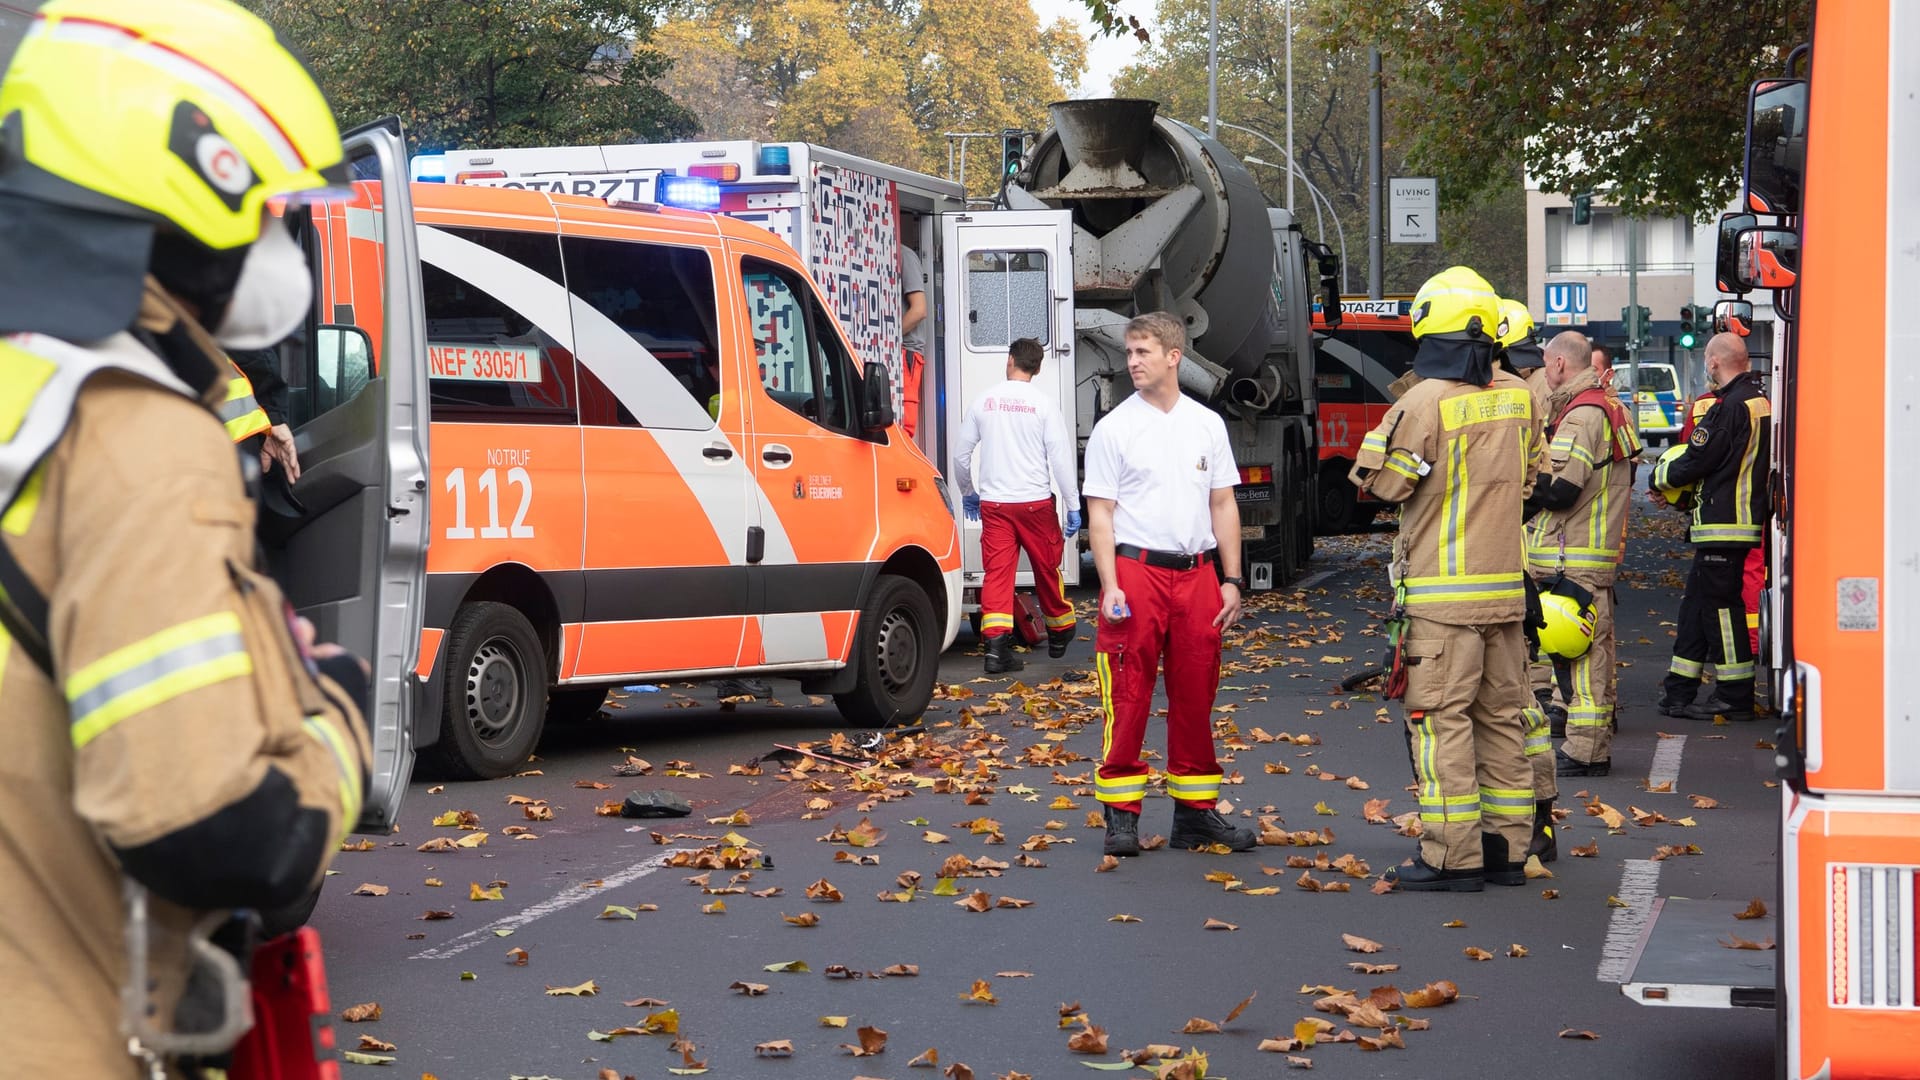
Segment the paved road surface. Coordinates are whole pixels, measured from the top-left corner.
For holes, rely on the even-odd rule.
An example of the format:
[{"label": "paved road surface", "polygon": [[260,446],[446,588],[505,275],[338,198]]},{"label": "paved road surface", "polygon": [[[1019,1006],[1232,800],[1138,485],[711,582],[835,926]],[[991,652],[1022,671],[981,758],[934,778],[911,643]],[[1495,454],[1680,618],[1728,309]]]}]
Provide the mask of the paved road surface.
[{"label": "paved road surface", "polygon": [[[1339,693],[1338,680],[1377,655],[1386,536],[1326,541],[1301,587],[1259,597],[1231,654],[1220,702],[1231,803],[1288,831],[1330,830],[1331,843],[1231,855],[1154,851],[1102,874],[1089,772],[1099,751],[1098,693],[1087,679],[1091,630],[1061,662],[1031,655],[1022,679],[984,680],[968,636],[942,661],[945,686],[917,746],[857,784],[833,768],[795,774],[773,744],[824,740],[841,729],[838,714],[786,687],[779,703],[721,712],[704,686],[618,695],[604,721],[552,732],[527,776],[486,783],[416,782],[395,836],[341,857],[314,920],[327,939],[335,1007],[378,1001],[381,1020],[339,1025],[348,1048],[364,1033],[396,1045],[391,1068],[443,1078],[666,1076],[685,1061],[666,1035],[590,1039],[663,1010],[624,1001],[667,1001],[708,1075],[734,1077],[928,1077],[959,1061],[979,1076],[1068,1077],[1153,1043],[1209,1054],[1208,1075],[1241,1078],[1282,1073],[1286,1056],[1256,1049],[1263,1039],[1289,1036],[1325,991],[1457,983],[1457,1002],[1393,1015],[1430,1022],[1383,1051],[1322,1044],[1300,1054],[1328,1077],[1758,1077],[1771,1070],[1772,1013],[1647,1009],[1619,996],[1620,955],[1654,895],[1772,900],[1775,806],[1763,729],[1662,720],[1650,707],[1666,656],[1685,554],[1673,530],[1652,522],[1631,553],[1620,597],[1622,718],[1611,777],[1568,785],[1628,814],[1633,807],[1696,823],[1607,828],[1569,796],[1554,879],[1472,895],[1371,894],[1367,881],[1315,869],[1313,880],[1352,883],[1352,892],[1307,892],[1288,856],[1356,856],[1377,874],[1411,853],[1414,842],[1362,816],[1368,799],[1389,799],[1388,816],[1413,810],[1401,724],[1377,721],[1375,695]],[[944,862],[957,855],[1011,864],[994,876],[958,879],[959,890],[1032,902],[975,913],[931,892]],[[657,823],[596,816],[595,805],[647,787],[675,790],[694,803],[693,817]],[[769,865],[747,874],[667,865],[676,853],[715,852],[729,831],[745,836]],[[1070,1004],[1109,1034],[1109,1054],[1071,1054],[1059,1015]],[[432,838],[472,835],[431,821],[460,809],[477,814],[486,845],[440,853],[415,850]],[[866,819],[886,837],[865,849],[823,839]],[[865,1025],[888,1033],[882,1053],[857,1059],[843,1049]],[[1171,803],[1150,800],[1142,832],[1169,832]],[[879,901],[909,872],[921,875],[911,903]],[[1650,861],[1658,846],[1690,843],[1702,854]],[[642,779],[614,775],[630,754],[653,765]],[[756,1057],[757,1043],[791,1040],[791,1057]],[[513,798],[542,800],[552,820],[531,821]],[[845,899],[808,900],[808,886],[826,879]],[[1382,944],[1373,956],[1347,950],[1346,933]],[[998,824],[1004,845],[969,830],[982,817]],[[1183,1034],[1194,1018],[1224,1023],[1220,1034]],[[609,903],[635,909],[637,918],[596,919]],[[910,1069],[909,1060],[932,1048],[940,1069]],[[503,900],[474,901],[469,889],[496,884]],[[965,1001],[980,979],[998,1004]],[[1671,793],[1649,793],[1648,774],[1675,781]],[[595,996],[549,995],[592,980]],[[351,895],[362,882],[388,887],[384,897]],[[766,966],[801,960],[807,973],[768,972]],[[1349,970],[1366,962],[1398,965],[1381,975]],[[1314,742],[1260,741],[1258,734],[1316,737]],[[1694,810],[1690,793],[1719,800],[1716,809]],[[1596,1041],[1559,1038],[1564,1029],[1593,1031]],[[1570,849],[1593,842],[1597,857],[1571,858]],[[760,996],[729,989],[735,983],[765,984]],[[918,975],[873,977],[896,964]],[[728,775],[759,760],[760,775]],[[864,978],[829,977],[833,964]]]}]

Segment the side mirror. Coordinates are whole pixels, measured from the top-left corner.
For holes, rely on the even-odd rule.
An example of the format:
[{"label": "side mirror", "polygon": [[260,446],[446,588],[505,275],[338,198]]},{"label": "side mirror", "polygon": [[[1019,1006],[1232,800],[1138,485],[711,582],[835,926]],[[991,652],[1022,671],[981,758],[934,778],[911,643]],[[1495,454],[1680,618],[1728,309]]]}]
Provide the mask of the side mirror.
[{"label": "side mirror", "polygon": [[1746,301],[1718,301],[1713,308],[1712,320],[1713,332],[1718,333],[1730,332],[1744,338],[1750,335],[1753,325],[1753,305]]},{"label": "side mirror", "polygon": [[349,325],[323,324],[317,328],[315,343],[315,367],[317,384],[313,389],[315,413],[325,412],[355,397],[371,380],[373,350],[370,338],[363,328]]},{"label": "side mirror", "polygon": [[1746,288],[1791,289],[1797,281],[1799,236],[1795,230],[1773,227],[1741,229],[1736,237],[1736,283]]},{"label": "side mirror", "polygon": [[1716,289],[1725,293],[1743,294],[1749,290],[1736,284],[1737,273],[1736,241],[1740,230],[1756,227],[1759,223],[1756,216],[1749,213],[1730,213],[1721,215],[1717,237],[1716,258]]},{"label": "side mirror", "polygon": [[863,432],[870,436],[875,435],[893,426],[896,420],[893,403],[890,377],[885,365],[878,363],[866,363],[863,369],[860,414],[860,426]]},{"label": "side mirror", "polygon": [[1807,129],[1808,84],[1805,79],[1767,79],[1755,82],[1750,90],[1746,152],[1747,208],[1759,213],[1793,216],[1801,212]]}]

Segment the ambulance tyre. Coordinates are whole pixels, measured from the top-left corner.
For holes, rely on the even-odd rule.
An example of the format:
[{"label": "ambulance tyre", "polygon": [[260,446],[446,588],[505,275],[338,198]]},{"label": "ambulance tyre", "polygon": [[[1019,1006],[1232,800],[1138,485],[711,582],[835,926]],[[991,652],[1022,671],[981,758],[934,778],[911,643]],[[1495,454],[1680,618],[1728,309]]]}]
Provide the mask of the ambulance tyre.
[{"label": "ambulance tyre", "polygon": [[549,693],[546,713],[548,723],[567,723],[591,721],[599,717],[610,692],[610,687],[569,687],[552,689]]},{"label": "ambulance tyre", "polygon": [[858,667],[854,689],[834,696],[837,708],[851,724],[879,729],[920,717],[930,701],[936,677],[941,636],[933,603],[921,586],[901,575],[880,574],[860,615],[853,663]]},{"label": "ambulance tyre", "polygon": [[446,775],[455,779],[495,779],[520,770],[539,740],[546,716],[548,663],[538,634],[523,614],[511,605],[495,602],[473,602],[460,607],[448,632],[445,708],[441,738],[430,750]]}]

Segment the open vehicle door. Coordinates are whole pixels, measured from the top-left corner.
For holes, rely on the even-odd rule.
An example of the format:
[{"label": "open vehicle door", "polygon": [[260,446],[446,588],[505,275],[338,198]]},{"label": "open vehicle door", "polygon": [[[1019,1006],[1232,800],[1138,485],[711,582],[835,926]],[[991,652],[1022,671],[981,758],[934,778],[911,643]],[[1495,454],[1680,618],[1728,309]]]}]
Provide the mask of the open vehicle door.
[{"label": "open vehicle door", "polygon": [[[1009,345],[1018,338],[1035,338],[1046,350],[1044,365],[1033,383],[1060,409],[1069,438],[1077,437],[1073,300],[1074,290],[1071,212],[1063,210],[994,210],[941,215],[942,246],[949,269],[945,275],[946,345],[945,397],[948,404],[949,456],[967,408],[988,389],[1004,381]],[[980,549],[981,523],[960,515],[965,587],[978,588],[985,579]],[[1065,544],[1061,568],[1066,585],[1079,584],[1080,562],[1077,543]],[[1032,570],[1021,569],[1016,579],[1018,586],[1032,586]],[[946,476],[955,476],[956,461],[942,462]],[[1057,508],[1063,524],[1067,512],[1081,509],[1077,506]]]},{"label": "open vehicle door", "polygon": [[[260,511],[260,535],[271,571],[299,612],[314,622],[318,641],[338,643],[372,665],[372,773],[358,830],[386,832],[395,820],[412,771],[428,525],[428,378],[421,287],[404,144],[397,119],[355,129],[344,138],[355,195],[348,201],[316,205],[309,213],[361,240],[354,266],[328,268],[331,273],[377,274],[382,284],[383,310],[357,312],[345,305],[316,313],[303,336],[282,346],[282,367],[289,384],[289,422],[294,428],[302,475],[288,498],[269,491]],[[314,253],[312,218],[293,220]]]}]

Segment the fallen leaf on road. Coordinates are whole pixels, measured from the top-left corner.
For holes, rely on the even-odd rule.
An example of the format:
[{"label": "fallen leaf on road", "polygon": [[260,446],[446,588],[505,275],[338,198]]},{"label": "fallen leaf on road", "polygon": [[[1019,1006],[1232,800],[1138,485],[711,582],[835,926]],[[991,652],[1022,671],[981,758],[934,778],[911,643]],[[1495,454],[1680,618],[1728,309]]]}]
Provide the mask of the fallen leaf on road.
[{"label": "fallen leaf on road", "polygon": [[392,1043],[386,1042],[369,1035],[361,1034],[359,1038],[357,1049],[361,1051],[369,1051],[389,1053],[396,1051],[398,1047]]},{"label": "fallen leaf on road", "polygon": [[1590,1030],[1565,1029],[1558,1033],[1558,1037],[1570,1039],[1591,1040],[1598,1040],[1601,1036]]},{"label": "fallen leaf on road", "polygon": [[1106,921],[1124,923],[1139,923],[1143,921],[1139,917],[1129,914],[1117,914],[1111,917]]},{"label": "fallen leaf on road", "polygon": [[508,961],[514,966],[527,966],[529,958],[529,954],[525,948],[517,947],[507,951]]},{"label": "fallen leaf on road", "polygon": [[549,996],[596,996],[599,988],[594,980],[589,980],[576,986],[566,987],[557,987],[549,985],[545,988],[545,994]]},{"label": "fallen leaf on road", "polygon": [[367,1065],[387,1065],[392,1063],[397,1059],[391,1056],[367,1054],[354,1051],[342,1051],[341,1059],[350,1064]]},{"label": "fallen leaf on road", "polygon": [[1688,795],[1694,809],[1702,810],[1719,808],[1719,803],[1717,799],[1697,794]]},{"label": "fallen leaf on road", "polygon": [[451,911],[441,910],[427,910],[419,919],[425,921],[433,921],[449,919],[453,918],[455,914]]},{"label": "fallen leaf on road", "polygon": [[428,887],[442,887],[445,883],[437,878],[429,878],[424,880],[423,884]]},{"label": "fallen leaf on road", "polygon": [[1068,1048],[1071,1052],[1094,1055],[1103,1055],[1108,1053],[1109,1039],[1107,1031],[1103,1028],[1089,1023],[1086,1027],[1069,1037]]},{"label": "fallen leaf on road", "polygon": [[1560,893],[1558,889],[1547,889],[1542,891],[1542,898],[1548,900],[1558,900]]},{"label": "fallen leaf on road", "polygon": [[1612,908],[1628,908],[1630,905],[1612,894],[1607,897],[1607,907]]},{"label": "fallen leaf on road", "polygon": [[811,912],[804,912],[800,915],[792,916],[782,914],[783,920],[790,924],[801,927],[813,927],[819,923],[819,916]]},{"label": "fallen leaf on road", "polygon": [[1364,962],[1351,962],[1346,965],[1349,969],[1359,973],[1371,975],[1395,972],[1400,968],[1400,964],[1375,964]]},{"label": "fallen leaf on road", "polygon": [[367,1022],[380,1020],[382,1016],[382,1007],[376,1002],[368,1002],[348,1007],[340,1015],[340,1020],[347,1022]]},{"label": "fallen leaf on road", "polygon": [[1303,1069],[1313,1069],[1313,1061],[1308,1057],[1288,1055],[1287,1062],[1290,1068]]},{"label": "fallen leaf on road", "polygon": [[1674,781],[1668,780],[1656,785],[1649,785],[1646,790],[1650,793],[1672,793],[1674,790]]},{"label": "fallen leaf on road", "polygon": [[1228,923],[1214,918],[1208,918],[1203,925],[1203,930],[1215,930],[1234,931],[1240,928],[1235,924]]},{"label": "fallen leaf on road", "polygon": [[1509,945],[1506,955],[1512,958],[1523,958],[1529,955],[1529,951],[1522,945],[1516,943]]},{"label": "fallen leaf on road", "polygon": [[856,1029],[857,1044],[842,1044],[839,1048],[848,1050],[853,1056],[860,1057],[874,1055],[883,1052],[888,1036],[886,1031],[870,1026]]},{"label": "fallen leaf on road", "polygon": [[809,973],[811,969],[804,960],[793,960],[765,965],[763,970],[779,973]]},{"label": "fallen leaf on road", "polygon": [[1370,888],[1370,892],[1376,895],[1382,895],[1394,891],[1397,887],[1397,882],[1384,878],[1375,881],[1374,885]]},{"label": "fallen leaf on road", "polygon": [[833,1028],[844,1029],[849,1021],[850,1018],[846,1016],[823,1016],[819,1018],[820,1026]]},{"label": "fallen leaf on road", "polygon": [[755,1044],[754,1051],[757,1056],[768,1057],[785,1057],[793,1055],[794,1049],[791,1040],[783,1039]]},{"label": "fallen leaf on road", "polygon": [[1304,1048],[1301,1040],[1293,1038],[1269,1038],[1261,1041],[1257,1046],[1257,1050],[1267,1052],[1290,1053]]},{"label": "fallen leaf on road", "polygon": [[862,818],[860,823],[853,829],[846,832],[845,842],[854,847],[875,847],[885,839],[885,832],[872,824],[868,818]]},{"label": "fallen leaf on road", "polygon": [[913,1068],[925,1067],[929,1068],[938,1067],[938,1052],[936,1048],[930,1048],[908,1062],[908,1067]]},{"label": "fallen leaf on road", "polygon": [[621,1002],[624,1006],[633,1007],[657,1008],[669,1004],[665,1000],[649,997],[642,997]]},{"label": "fallen leaf on road", "polygon": [[472,832],[454,842],[457,847],[470,849],[485,845],[489,835],[484,832]]},{"label": "fallen leaf on road", "polygon": [[923,833],[923,840],[930,844],[938,844],[947,843],[951,840],[948,835],[934,831],[928,830]]},{"label": "fallen leaf on road", "polygon": [[1314,806],[1314,810],[1316,814],[1324,816],[1337,816],[1338,812],[1328,807],[1324,800],[1317,802]]},{"label": "fallen leaf on road", "polygon": [[1553,872],[1544,866],[1538,855],[1528,855],[1524,867],[1524,876],[1528,879],[1551,878],[1555,876]]},{"label": "fallen leaf on road", "polygon": [[599,781],[582,779],[575,781],[573,786],[576,788],[594,790],[603,790],[608,789],[611,785]]},{"label": "fallen leaf on road", "polygon": [[1570,848],[1570,855],[1577,857],[1597,857],[1599,849],[1596,839],[1586,844]]},{"label": "fallen leaf on road", "polygon": [[1184,1034],[1220,1033],[1221,1029],[1220,1025],[1210,1020],[1195,1017],[1190,1019],[1180,1031]]},{"label": "fallen leaf on road", "polygon": [[477,883],[470,883],[470,891],[469,900],[474,901],[504,901],[504,895],[499,887],[484,888]]},{"label": "fallen leaf on road", "polygon": [[634,909],[620,905],[606,905],[603,910],[596,918],[601,919],[616,919],[620,918],[631,919],[637,919],[637,914]]},{"label": "fallen leaf on road", "polygon": [[1670,857],[1702,854],[1702,850],[1698,845],[1692,844],[1684,845],[1660,845],[1651,857],[1652,861],[1661,861]]},{"label": "fallen leaf on road", "polygon": [[1110,855],[1104,855],[1099,863],[1096,867],[1096,872],[1108,872],[1118,868],[1120,864],[1119,860],[1116,856]]},{"label": "fallen leaf on road", "polygon": [[1345,786],[1353,790],[1369,790],[1370,786],[1367,782],[1356,776],[1348,776],[1345,781]]},{"label": "fallen leaf on road", "polygon": [[[457,850],[459,846],[450,837],[435,837],[418,846],[416,850],[420,852],[440,852]],[[367,840],[368,847],[364,850],[371,850],[372,842]]]},{"label": "fallen leaf on road", "polygon": [[1342,940],[1349,950],[1364,953],[1376,953],[1383,950],[1384,946],[1380,943],[1354,935],[1342,933]]},{"label": "fallen leaf on road", "polygon": [[895,964],[883,969],[880,973],[884,976],[897,977],[905,977],[916,976],[920,973],[918,966],[911,964]]},{"label": "fallen leaf on road", "polygon": [[1003,896],[998,899],[996,906],[1001,908],[1018,909],[1033,906],[1034,901]]},{"label": "fallen leaf on road", "polygon": [[1359,1048],[1365,1051],[1378,1051],[1387,1048],[1405,1048],[1404,1040],[1397,1029],[1389,1028],[1382,1030],[1378,1038],[1370,1037],[1360,1037],[1356,1040]]},{"label": "fallen leaf on road", "polygon": [[1391,819],[1386,812],[1387,808],[1390,804],[1391,799],[1368,799],[1363,806],[1363,818],[1367,823],[1382,824],[1391,824]]},{"label": "fallen leaf on road", "polygon": [[741,991],[746,996],[764,996],[770,988],[768,984],[762,984],[743,981],[737,981],[729,985],[728,989]]},{"label": "fallen leaf on road", "polygon": [[1476,961],[1487,961],[1492,959],[1494,954],[1486,950],[1476,947],[1469,947],[1463,950],[1463,954]]},{"label": "fallen leaf on road", "polygon": [[842,902],[843,894],[826,879],[823,878],[806,887],[805,894],[808,899],[832,902]]},{"label": "fallen leaf on road", "polygon": [[972,1003],[976,1002],[991,1005],[997,1005],[998,1001],[989,984],[986,980],[974,980],[969,991],[960,995],[960,1000]]},{"label": "fallen leaf on road", "polygon": [[368,883],[363,883],[352,891],[351,895],[376,897],[387,896],[390,887]]},{"label": "fallen leaf on road", "polygon": [[703,914],[716,915],[722,915],[726,913],[726,906],[724,900],[716,900],[711,903],[702,905],[701,910]]},{"label": "fallen leaf on road", "polygon": [[1740,950],[1769,951],[1775,949],[1775,941],[1769,937],[1757,942],[1744,939],[1737,936],[1730,936],[1730,940],[1722,940],[1718,942],[1725,948]]},{"label": "fallen leaf on road", "polygon": [[1250,1005],[1257,996],[1257,992],[1250,994],[1232,1009],[1222,1022],[1223,1024],[1230,1024],[1240,1016]]},{"label": "fallen leaf on road", "polygon": [[1754,898],[1743,912],[1735,913],[1735,918],[1741,920],[1765,919],[1768,915],[1768,908],[1762,899]]},{"label": "fallen leaf on road", "polygon": [[1407,1007],[1417,1009],[1438,1007],[1452,1002],[1458,998],[1458,987],[1451,980],[1439,980],[1418,990],[1406,993],[1404,997]]},{"label": "fallen leaf on road", "polygon": [[960,900],[954,901],[955,905],[977,913],[983,913],[989,910],[993,905],[992,896],[983,890],[977,890]]}]

